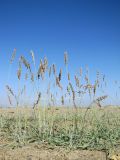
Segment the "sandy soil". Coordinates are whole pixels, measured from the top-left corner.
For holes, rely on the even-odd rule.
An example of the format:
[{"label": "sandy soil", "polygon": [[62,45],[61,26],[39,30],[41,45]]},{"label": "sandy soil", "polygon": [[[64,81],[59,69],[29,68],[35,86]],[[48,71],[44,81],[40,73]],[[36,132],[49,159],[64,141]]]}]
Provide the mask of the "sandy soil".
[{"label": "sandy soil", "polygon": [[0,149],[0,160],[106,160],[106,154],[104,152],[96,151],[80,150],[76,150],[72,151],[62,148],[57,148],[51,149],[44,146],[44,147],[32,145],[31,147],[30,145],[21,148],[11,149]]}]

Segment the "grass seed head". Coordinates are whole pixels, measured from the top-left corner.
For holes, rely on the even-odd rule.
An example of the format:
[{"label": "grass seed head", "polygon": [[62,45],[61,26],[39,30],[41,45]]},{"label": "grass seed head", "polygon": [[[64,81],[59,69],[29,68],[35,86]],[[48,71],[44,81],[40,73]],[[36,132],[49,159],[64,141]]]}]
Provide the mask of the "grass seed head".
[{"label": "grass seed head", "polygon": [[35,58],[34,53],[31,49],[30,53],[32,58],[32,60],[35,66]]},{"label": "grass seed head", "polygon": [[10,105],[12,105],[12,101],[9,95],[8,94],[8,98]]},{"label": "grass seed head", "polygon": [[56,86],[58,86],[62,91],[62,87],[59,80],[59,77],[56,77]]},{"label": "grass seed head", "polygon": [[21,60],[22,62],[25,66],[30,72],[31,74],[31,69],[30,65],[27,61],[23,56],[21,56]]},{"label": "grass seed head", "polygon": [[68,73],[68,81],[70,81],[70,73]]},{"label": "grass seed head", "polygon": [[31,81],[34,82],[34,75],[35,74],[31,73]]},{"label": "grass seed head", "polygon": [[59,81],[61,81],[62,73],[62,69],[60,69],[59,75],[58,78],[59,76]]},{"label": "grass seed head", "polygon": [[15,96],[13,91],[7,84],[6,87],[7,89],[13,97]]},{"label": "grass seed head", "polygon": [[50,65],[49,72],[49,78],[51,75],[51,67]]},{"label": "grass seed head", "polygon": [[64,62],[66,66],[68,62],[68,54],[66,50],[64,53]]},{"label": "grass seed head", "polygon": [[56,67],[54,63],[52,67],[53,67],[53,74],[56,75]]},{"label": "grass seed head", "polygon": [[16,54],[16,48],[14,48],[13,53],[11,57],[10,63],[12,64],[15,58]]}]

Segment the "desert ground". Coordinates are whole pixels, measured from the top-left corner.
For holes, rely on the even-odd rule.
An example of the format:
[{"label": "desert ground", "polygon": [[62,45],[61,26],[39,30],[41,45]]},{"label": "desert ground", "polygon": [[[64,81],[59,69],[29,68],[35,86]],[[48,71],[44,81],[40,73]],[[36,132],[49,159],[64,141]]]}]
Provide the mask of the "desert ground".
[{"label": "desert ground", "polygon": [[68,107],[66,108],[59,107],[39,108],[32,109],[27,107],[11,108],[1,108],[0,111],[0,160],[15,160],[19,159],[24,160],[89,160],[102,160],[111,159],[115,160],[119,159],[120,149],[120,107],[107,106],[102,108],[82,108],[76,109]]}]

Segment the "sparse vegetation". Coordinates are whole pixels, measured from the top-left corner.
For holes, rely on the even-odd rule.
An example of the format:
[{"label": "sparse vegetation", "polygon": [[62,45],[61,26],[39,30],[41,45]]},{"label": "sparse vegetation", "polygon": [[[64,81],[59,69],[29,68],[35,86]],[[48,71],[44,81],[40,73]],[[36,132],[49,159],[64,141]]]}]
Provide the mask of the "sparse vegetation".
[{"label": "sparse vegetation", "polygon": [[[36,65],[34,52],[32,50],[30,53],[32,60],[31,65],[24,56],[20,56],[18,64],[17,76],[19,84],[22,79],[22,86],[18,86],[18,91],[14,90],[12,86],[6,85],[8,99],[10,104],[11,108],[3,109],[0,110],[0,140],[4,139],[6,143],[1,143],[0,147],[6,146],[11,148],[22,147],[31,143],[46,144],[52,146],[52,147],[59,146],[71,149],[80,149],[99,150],[103,150],[106,154],[112,150],[115,150],[116,146],[119,146],[120,142],[120,107],[102,107],[101,102],[105,100],[110,95],[99,95],[106,85],[105,75],[101,75],[98,71],[96,74],[96,79],[91,83],[88,66],[86,66],[86,70],[84,75],[82,68],[80,66],[79,74],[75,74],[73,82],[69,71],[68,70],[68,55],[66,51],[64,54],[65,74],[63,74],[63,69],[61,68],[57,70],[57,66],[53,64],[49,66],[47,58],[41,59],[39,64],[38,71]],[[30,106],[23,102],[26,95],[26,87],[29,93],[31,87],[34,92],[31,95],[30,102]],[[86,95],[90,99],[88,105],[83,107],[80,103]],[[11,66],[17,53],[15,48],[10,62]],[[66,83],[64,85],[62,79],[66,79]],[[29,88],[25,83],[27,80],[29,84]],[[12,108],[14,104],[16,107]],[[25,67],[26,71],[22,68]]]}]

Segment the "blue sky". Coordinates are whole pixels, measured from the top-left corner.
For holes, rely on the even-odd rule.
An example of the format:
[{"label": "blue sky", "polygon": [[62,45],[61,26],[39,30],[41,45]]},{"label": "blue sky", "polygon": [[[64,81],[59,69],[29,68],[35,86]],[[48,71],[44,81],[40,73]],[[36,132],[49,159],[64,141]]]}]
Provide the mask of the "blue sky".
[{"label": "blue sky", "polygon": [[[3,98],[5,93],[5,85],[8,81],[9,60],[11,56],[13,49],[17,47],[17,58],[23,53],[27,58],[31,49],[35,52],[37,61],[45,56],[47,56],[49,60],[49,63],[56,63],[58,67],[63,66],[63,53],[67,50],[69,54],[69,63],[71,68],[70,71],[75,73],[80,66],[85,67],[86,63],[89,67],[91,72],[91,78],[97,69],[98,70],[103,73],[105,73],[109,80],[113,81],[114,79],[120,81],[120,62],[120,4],[120,0],[55,0],[23,0],[19,1],[15,0],[0,0],[0,74],[1,72],[0,81],[0,97]],[[12,83],[14,80],[14,74],[12,74]],[[16,65],[12,69],[17,71]],[[110,86],[110,93],[114,89]]]}]

